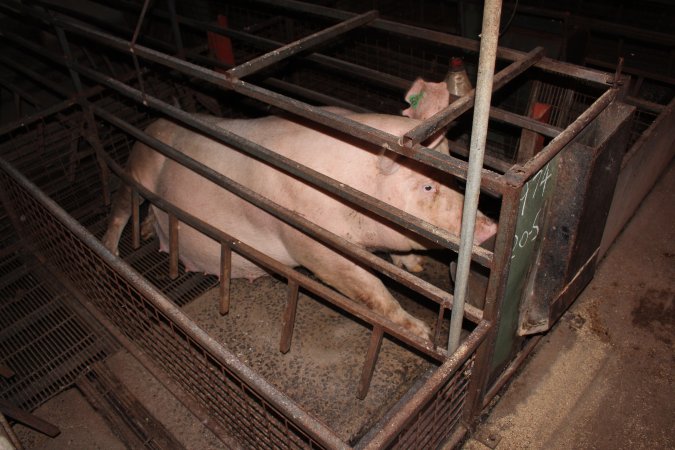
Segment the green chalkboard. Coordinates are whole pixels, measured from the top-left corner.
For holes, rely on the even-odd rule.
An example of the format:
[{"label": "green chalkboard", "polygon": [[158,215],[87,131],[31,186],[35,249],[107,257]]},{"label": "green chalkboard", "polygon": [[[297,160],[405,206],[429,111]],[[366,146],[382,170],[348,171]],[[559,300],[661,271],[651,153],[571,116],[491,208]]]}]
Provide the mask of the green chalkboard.
[{"label": "green chalkboard", "polygon": [[536,263],[536,251],[542,238],[548,200],[555,188],[558,163],[560,158],[560,153],[524,184],[521,191],[515,232],[513,239],[509,269],[504,299],[502,305],[500,322],[492,365],[492,370],[506,363],[511,356],[518,321],[519,307],[531,265]]}]

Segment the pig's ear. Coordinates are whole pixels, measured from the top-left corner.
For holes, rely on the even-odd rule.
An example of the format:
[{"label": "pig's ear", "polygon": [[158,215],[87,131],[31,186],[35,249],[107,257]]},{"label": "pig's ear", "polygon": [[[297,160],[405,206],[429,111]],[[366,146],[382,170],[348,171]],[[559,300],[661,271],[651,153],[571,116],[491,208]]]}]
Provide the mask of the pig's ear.
[{"label": "pig's ear", "polygon": [[400,165],[396,162],[398,154],[392,151],[386,150],[384,148],[378,157],[377,163],[377,167],[380,174],[385,175],[390,175],[396,172]]},{"label": "pig's ear", "polygon": [[406,94],[405,99],[411,106],[407,109],[402,111],[402,115],[419,120],[424,120],[432,116],[444,108],[449,105],[450,95],[447,86],[444,82],[438,83],[428,82],[418,77]]}]

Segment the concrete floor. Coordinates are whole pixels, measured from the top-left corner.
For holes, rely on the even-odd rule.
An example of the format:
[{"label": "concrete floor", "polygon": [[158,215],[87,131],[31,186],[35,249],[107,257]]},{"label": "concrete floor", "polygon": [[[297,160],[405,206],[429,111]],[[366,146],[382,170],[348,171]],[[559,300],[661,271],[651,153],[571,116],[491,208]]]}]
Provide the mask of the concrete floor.
[{"label": "concrete floor", "polygon": [[[673,351],[675,310],[675,164],[671,165],[599,266],[595,278],[552,331],[543,338],[533,354],[503,392],[471,438],[462,446],[466,450],[502,449],[675,449],[675,432],[672,425],[675,420],[673,365],[675,359]],[[63,434],[56,439],[51,439],[20,426],[14,427],[27,449],[74,448],[122,448],[121,444],[75,390],[69,390],[37,410],[38,415],[59,424]],[[139,382],[128,386],[169,429],[176,431],[187,416],[177,404],[150,407],[146,398],[173,400],[171,396],[145,382]],[[193,420],[190,426],[175,436],[188,448],[218,448],[220,443]],[[114,370],[124,381],[133,378],[139,373],[132,365],[121,364],[129,370]]]},{"label": "concrete floor", "polygon": [[469,441],[463,446],[463,450],[562,449],[675,449],[675,385],[674,381],[675,301],[675,164],[672,163],[602,261],[593,280],[552,331],[546,335]]}]

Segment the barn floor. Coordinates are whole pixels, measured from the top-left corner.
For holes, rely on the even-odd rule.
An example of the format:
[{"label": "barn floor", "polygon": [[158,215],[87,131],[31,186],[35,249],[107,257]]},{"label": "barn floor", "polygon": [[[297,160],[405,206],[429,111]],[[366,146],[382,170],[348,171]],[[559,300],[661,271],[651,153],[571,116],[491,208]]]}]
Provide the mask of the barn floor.
[{"label": "barn floor", "polygon": [[[586,448],[608,449],[675,448],[673,391],[673,340],[675,284],[675,207],[675,165],[671,165],[600,265],[595,278],[554,329],[542,339],[534,353],[500,397],[474,435],[464,446],[464,450],[504,449],[553,449]],[[35,414],[59,426],[62,434],[53,440],[18,424],[14,428],[26,449],[107,449],[124,447],[76,389],[70,389],[40,407]],[[142,402],[154,405],[148,406],[186,448],[219,448],[220,443],[158,385],[142,378],[142,371],[124,351],[110,359],[108,364]]]}]

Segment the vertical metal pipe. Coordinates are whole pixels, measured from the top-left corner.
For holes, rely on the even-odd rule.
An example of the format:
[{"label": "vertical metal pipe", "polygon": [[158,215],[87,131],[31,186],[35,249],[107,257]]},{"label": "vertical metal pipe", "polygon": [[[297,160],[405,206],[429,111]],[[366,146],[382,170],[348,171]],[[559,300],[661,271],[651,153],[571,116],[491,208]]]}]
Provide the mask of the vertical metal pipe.
[{"label": "vertical metal pipe", "polygon": [[171,24],[175,42],[177,49],[177,56],[182,59],[186,58],[185,57],[185,51],[180,30],[180,25],[177,19],[175,0],[168,0],[168,6],[170,17]]},{"label": "vertical metal pipe", "polygon": [[299,285],[296,280],[288,279],[288,296],[286,308],[284,312],[282,327],[282,334],[280,342],[280,352],[287,353],[290,349],[291,342],[295,321],[298,301]]},{"label": "vertical metal pipe", "polygon": [[221,242],[220,283],[220,288],[219,292],[220,296],[219,307],[219,311],[220,315],[224,315],[229,312],[230,302],[230,289],[231,279],[232,257],[232,252],[230,247],[226,242]]},{"label": "vertical metal pipe", "polygon": [[131,189],[131,199],[132,221],[132,247],[135,251],[140,248],[140,199],[138,191],[135,189]]},{"label": "vertical metal pipe", "polygon": [[463,211],[461,231],[461,238],[458,257],[458,263],[448,346],[448,350],[451,354],[458,348],[462,326],[473,242],[474,229],[480,190],[481,169],[483,164],[496,56],[502,0],[486,0],[484,8],[477,81],[472,128],[467,183]]},{"label": "vertical metal pipe", "polygon": [[367,395],[374,371],[375,365],[377,361],[383,338],[383,328],[378,325],[374,325],[362,372],[357,395],[358,399],[363,400]]},{"label": "vertical metal pipe", "polygon": [[74,86],[77,92],[81,94],[83,89],[81,81],[78,73],[71,67],[74,61],[73,56],[68,43],[65,33],[61,27],[54,26],[58,39],[63,50],[69,72],[73,81]]},{"label": "vertical metal pipe", "polygon": [[178,219],[175,215],[170,213],[169,216],[169,257],[170,259],[169,276],[172,280],[178,278],[179,263],[178,265],[179,257],[179,251],[178,246],[179,242],[179,238],[178,234],[179,230],[179,224]]}]

